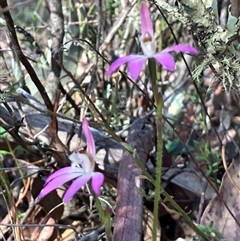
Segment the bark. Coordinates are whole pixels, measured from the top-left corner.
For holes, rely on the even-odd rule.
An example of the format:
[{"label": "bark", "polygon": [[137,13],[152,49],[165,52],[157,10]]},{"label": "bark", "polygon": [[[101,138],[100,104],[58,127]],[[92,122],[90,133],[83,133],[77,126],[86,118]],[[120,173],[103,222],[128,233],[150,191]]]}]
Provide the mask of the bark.
[{"label": "bark", "polygon": [[[124,151],[121,159],[119,168],[118,173],[118,193],[117,197],[113,241],[122,241],[129,240],[140,241],[142,236],[143,203],[143,198],[139,190],[140,187],[137,186],[137,180],[141,179],[142,172],[135,162],[132,155],[128,151]],[[137,119],[133,124],[130,129],[128,139],[128,143],[134,148],[139,159],[145,164],[148,158],[148,154],[152,149],[154,145],[154,129],[149,122],[145,119]]]}]

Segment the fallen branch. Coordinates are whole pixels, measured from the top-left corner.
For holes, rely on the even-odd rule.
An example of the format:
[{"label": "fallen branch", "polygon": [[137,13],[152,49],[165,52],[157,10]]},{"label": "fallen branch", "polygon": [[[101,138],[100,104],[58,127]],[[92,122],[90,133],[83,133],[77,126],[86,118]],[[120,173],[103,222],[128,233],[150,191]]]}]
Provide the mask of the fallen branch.
[{"label": "fallen branch", "polygon": [[[141,240],[142,229],[143,209],[143,198],[139,191],[139,187],[137,187],[136,181],[141,179],[142,172],[135,162],[132,155],[128,151],[124,151],[121,159],[119,167],[118,180],[118,186],[117,188],[118,192],[117,197],[115,219],[113,240],[118,241],[132,240],[137,241]],[[152,149],[154,145],[154,137],[155,139],[154,129],[150,123],[145,119],[137,119],[133,124],[130,129],[128,139],[128,143],[136,150],[136,154],[141,161],[145,164],[148,158],[149,153]]]}]

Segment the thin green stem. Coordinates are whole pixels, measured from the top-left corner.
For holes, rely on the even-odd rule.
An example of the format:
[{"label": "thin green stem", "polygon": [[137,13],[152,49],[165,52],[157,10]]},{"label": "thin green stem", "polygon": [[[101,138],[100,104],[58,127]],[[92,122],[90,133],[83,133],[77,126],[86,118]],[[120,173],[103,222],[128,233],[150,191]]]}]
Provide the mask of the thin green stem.
[{"label": "thin green stem", "polygon": [[156,106],[156,119],[157,141],[157,155],[156,176],[155,183],[154,208],[153,213],[154,217],[152,237],[152,240],[155,241],[157,240],[157,230],[159,221],[158,218],[159,203],[161,200],[161,195],[162,193],[165,197],[172,205],[183,217],[189,225],[204,241],[208,241],[206,234],[195,225],[189,217],[173,199],[169,195],[165,190],[161,188],[161,183],[162,161],[163,146],[162,129],[162,118],[163,102],[162,93],[158,91],[158,87],[156,73],[156,64],[154,59],[149,59],[148,66],[151,80],[154,99]]},{"label": "thin green stem", "polygon": [[157,157],[156,174],[155,187],[154,208],[153,213],[154,217],[153,228],[153,241],[157,241],[157,230],[159,221],[158,218],[158,214],[160,198],[161,184],[162,159],[163,146],[162,131],[162,117],[163,101],[161,92],[158,92],[157,78],[156,75],[156,64],[154,59],[149,59],[148,65],[149,67],[150,76],[151,80],[153,93],[156,106],[156,119],[157,141]]},{"label": "thin green stem", "polygon": [[107,208],[106,208],[105,212],[102,206],[100,201],[97,196],[92,193],[92,194],[94,197],[94,198],[96,205],[98,211],[101,219],[102,219],[105,229],[106,235],[109,241],[111,241],[113,239],[111,229],[111,214]]}]

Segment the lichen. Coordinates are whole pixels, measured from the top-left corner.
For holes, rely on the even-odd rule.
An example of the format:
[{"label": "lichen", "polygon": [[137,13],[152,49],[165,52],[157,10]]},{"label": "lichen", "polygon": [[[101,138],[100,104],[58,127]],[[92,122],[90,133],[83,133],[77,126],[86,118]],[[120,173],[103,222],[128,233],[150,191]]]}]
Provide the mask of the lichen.
[{"label": "lichen", "polygon": [[178,0],[176,6],[172,6],[161,0],[157,0],[157,5],[171,16],[174,17],[180,21],[191,30],[193,38],[201,52],[202,59],[199,65],[194,72],[194,77],[198,78],[203,70],[211,64],[218,63],[219,67],[217,79],[221,82],[224,88],[228,89],[239,89],[240,83],[240,74],[239,70],[240,62],[238,51],[240,46],[236,40],[235,40],[240,28],[240,19],[235,17],[229,12],[227,21],[226,28],[222,27],[219,22],[219,18],[217,8],[217,0],[205,0],[201,1],[195,0]]}]

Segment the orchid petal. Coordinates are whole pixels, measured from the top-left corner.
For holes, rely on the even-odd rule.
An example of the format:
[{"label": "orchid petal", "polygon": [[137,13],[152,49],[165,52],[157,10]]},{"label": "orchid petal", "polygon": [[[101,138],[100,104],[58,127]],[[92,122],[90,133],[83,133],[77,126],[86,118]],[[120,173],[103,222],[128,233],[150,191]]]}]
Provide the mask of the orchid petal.
[{"label": "orchid petal", "polygon": [[142,2],[140,11],[141,25],[141,31],[142,35],[145,35],[147,32],[152,38],[154,34],[152,22],[150,16],[149,10],[146,4],[147,3],[143,3]]},{"label": "orchid petal", "polygon": [[158,53],[153,56],[157,61],[158,62],[165,68],[170,71],[174,71],[175,69],[175,63],[174,59],[172,55],[168,53],[161,52],[159,53]]},{"label": "orchid petal", "polygon": [[52,191],[57,188],[61,186],[65,183],[73,179],[77,178],[80,174],[76,172],[74,173],[70,173],[66,174],[63,176],[59,176],[56,178],[47,183],[45,187],[43,187],[43,188],[38,196],[38,198],[41,198],[45,196]]},{"label": "orchid petal", "polygon": [[87,146],[88,153],[92,155],[93,156],[97,155],[96,154],[96,151],[95,144],[91,130],[90,130],[88,122],[86,118],[84,118],[82,122],[82,128],[85,135]]},{"label": "orchid petal", "polygon": [[73,172],[73,168],[71,167],[65,167],[63,168],[62,168],[54,172],[47,178],[45,183],[47,184],[48,183],[52,180],[60,176],[62,176],[66,174],[71,173]]},{"label": "orchid petal", "polygon": [[91,174],[89,173],[86,174],[80,177],[73,181],[73,182],[67,190],[63,198],[63,202],[68,202],[78,190],[86,184],[89,180],[91,178]]},{"label": "orchid petal", "polygon": [[[83,169],[86,173],[87,172],[91,171],[91,162],[88,156],[85,154],[77,152],[73,152],[69,157],[69,158],[71,161],[73,166],[75,167],[76,165],[80,165]],[[80,168],[78,167],[77,167],[78,169]]]},{"label": "orchid petal", "polygon": [[167,52],[173,52],[173,51],[186,53],[191,54],[197,54],[200,52],[197,49],[188,45],[182,44],[177,44],[179,45],[175,45],[167,48],[162,51],[162,53]]},{"label": "orchid petal", "polygon": [[100,187],[102,186],[104,179],[104,175],[102,173],[98,172],[94,172],[93,174],[92,172],[92,178],[91,182],[92,190],[93,190],[95,194],[99,195],[100,193]]},{"label": "orchid petal", "polygon": [[114,61],[109,67],[106,73],[106,75],[107,77],[111,75],[114,72],[122,65],[134,59],[140,55],[126,55],[128,56],[121,57]]},{"label": "orchid petal", "polygon": [[129,60],[128,67],[130,75],[130,77],[134,80],[136,80],[139,75],[139,74],[142,69],[144,63],[147,59],[147,57],[143,56],[139,56],[139,57],[134,59],[130,61]]}]

